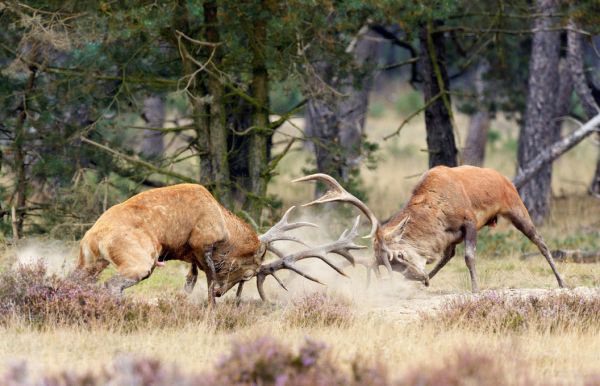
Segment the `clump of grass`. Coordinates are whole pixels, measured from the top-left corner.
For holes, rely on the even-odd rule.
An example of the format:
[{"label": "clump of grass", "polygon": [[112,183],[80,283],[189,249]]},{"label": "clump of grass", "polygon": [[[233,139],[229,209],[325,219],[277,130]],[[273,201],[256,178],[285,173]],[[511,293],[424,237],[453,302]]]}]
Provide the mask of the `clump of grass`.
[{"label": "clump of grass", "polygon": [[308,294],[294,300],[289,308],[284,313],[284,319],[290,324],[294,326],[306,327],[311,326],[329,326],[344,327],[350,325],[354,319],[354,315],[351,304],[347,299],[329,295],[323,292],[317,292]]},{"label": "clump of grass", "polygon": [[48,274],[44,265],[39,263],[34,265],[20,266],[0,274],[0,323],[5,325],[15,321],[38,327],[46,327],[66,325],[86,325],[112,329],[133,330],[148,327],[158,328],[165,327],[180,327],[187,324],[203,322],[210,328],[217,330],[229,330],[254,324],[262,311],[253,304],[244,304],[238,307],[232,302],[219,304],[215,310],[209,310],[206,304],[191,304],[183,293],[158,298],[152,302],[137,300],[128,297],[118,298],[102,286],[95,283],[75,280]]},{"label": "clump of grass", "polygon": [[548,332],[577,331],[583,332],[598,329],[597,321],[600,317],[600,297],[598,293],[586,295],[568,294],[561,294],[538,297],[534,296],[513,298],[502,296],[495,292],[491,292],[475,298],[463,298],[448,303],[439,313],[422,316],[422,320],[444,330],[451,328],[463,328],[494,333],[533,331]]}]

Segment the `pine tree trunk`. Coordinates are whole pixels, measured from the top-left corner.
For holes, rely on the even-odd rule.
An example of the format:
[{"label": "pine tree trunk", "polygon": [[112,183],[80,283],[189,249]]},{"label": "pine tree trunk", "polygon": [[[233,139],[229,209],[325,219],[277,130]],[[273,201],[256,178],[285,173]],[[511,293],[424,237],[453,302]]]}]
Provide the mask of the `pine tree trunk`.
[{"label": "pine tree trunk", "polygon": [[490,114],[485,102],[485,81],[483,78],[489,67],[488,62],[480,62],[477,68],[474,81],[477,98],[476,112],[470,118],[469,123],[468,132],[463,153],[463,160],[465,164],[478,166],[482,166],[485,158],[485,151],[490,123]]},{"label": "pine tree trunk", "polygon": [[268,74],[266,66],[266,47],[267,43],[266,26],[266,20],[262,18],[255,22],[251,44],[253,55],[253,75],[251,89],[258,106],[254,106],[253,119],[253,129],[250,135],[250,144],[248,158],[248,164],[251,197],[247,202],[247,211],[260,225],[261,210],[263,206],[261,200],[265,197],[269,176],[265,173],[268,162],[268,156],[267,149],[269,133],[269,118]]},{"label": "pine tree trunk", "polygon": [[445,46],[443,33],[431,33],[431,25],[423,25],[419,32],[421,51],[420,64],[423,81],[423,89],[424,103],[428,106],[425,110],[425,118],[430,168],[438,165],[457,166],[457,152],[451,119],[450,103],[449,84],[447,71]]},{"label": "pine tree trunk", "polygon": [[[226,110],[224,104],[224,93],[223,86],[220,81],[214,76],[210,76],[207,81],[207,90],[211,98],[210,109],[210,130],[208,138],[208,155],[211,160],[212,182],[212,190],[215,197],[226,207],[232,208],[232,203],[230,179],[228,159],[227,138],[228,133],[226,123]],[[204,3],[204,13],[206,28],[206,37],[208,42],[218,43],[220,41],[218,28],[219,22],[217,15],[218,6],[218,2],[214,1],[209,1]],[[213,62],[217,63],[217,67],[221,59],[221,53],[217,46],[217,51],[213,57]]]},{"label": "pine tree trunk", "polygon": [[[553,122],[556,117],[556,99],[559,88],[559,59],[560,37],[559,32],[546,30],[553,25],[550,17],[538,17],[535,22],[536,31],[533,37],[529,71],[528,91],[524,126],[520,132],[518,148],[518,164],[520,168],[524,167],[542,150],[554,143],[559,137],[559,127]],[[548,214],[551,191],[552,165],[550,164],[541,169],[538,174],[518,190],[534,222],[540,224]],[[554,14],[556,10],[556,0],[537,0],[537,13],[542,14]]]},{"label": "pine tree trunk", "polygon": [[[332,64],[322,61],[317,61],[312,65],[319,78],[310,79],[309,89],[312,95],[307,104],[305,118],[305,134],[311,141],[315,155],[318,171],[332,176],[343,181],[348,181],[353,171],[359,169],[362,152],[362,143],[368,106],[368,98],[373,79],[373,74],[365,74],[359,79],[351,75],[341,79]],[[360,32],[355,45],[351,47],[354,58],[354,64],[357,70],[366,70],[374,57],[377,47],[377,41],[369,38],[372,34],[369,30]],[[315,195],[320,194],[321,185],[317,185]],[[342,95],[335,94],[331,88],[337,91]]]},{"label": "pine tree trunk", "polygon": [[[23,101],[19,107],[19,113],[15,127],[13,145],[14,161],[13,168],[16,180],[15,185],[13,207],[16,208],[13,226],[15,233],[13,236],[17,240],[22,233],[24,220],[26,213],[27,191],[28,180],[26,160],[25,141],[25,125],[27,118],[27,101],[34,88],[37,72],[37,68],[32,66],[30,69],[30,73],[22,99]],[[35,57],[33,53],[31,56]]]},{"label": "pine tree trunk", "polygon": [[591,185],[590,183],[589,191],[592,195],[600,199],[600,154],[597,159],[596,168],[594,176]]},{"label": "pine tree trunk", "polygon": [[[571,72],[576,93],[583,107],[588,119],[590,119],[598,113],[598,106],[594,99],[590,88],[588,85],[588,81],[584,71],[584,54],[582,44],[582,36],[577,32],[577,25],[571,21],[572,29],[568,31],[568,64]],[[600,198],[600,155],[599,153],[596,165],[595,173],[589,188],[590,194]]]},{"label": "pine tree trunk", "polygon": [[[157,95],[153,95],[145,98],[143,104],[143,112],[142,116],[146,123],[146,127],[153,128],[163,128],[165,120],[165,106],[162,97]],[[149,129],[143,131],[143,136],[141,148],[141,153],[145,156],[151,158],[156,158],[162,156],[164,150],[163,133],[159,131]]]}]

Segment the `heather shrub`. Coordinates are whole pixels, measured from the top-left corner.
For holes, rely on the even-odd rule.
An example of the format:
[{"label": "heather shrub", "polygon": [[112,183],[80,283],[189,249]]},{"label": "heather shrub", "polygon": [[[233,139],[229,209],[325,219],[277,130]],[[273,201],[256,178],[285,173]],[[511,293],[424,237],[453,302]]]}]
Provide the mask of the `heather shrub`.
[{"label": "heather shrub", "polygon": [[34,379],[24,363],[15,366],[0,377],[0,384],[12,386],[31,386],[35,385],[62,386],[83,386],[110,385],[114,386],[147,385],[178,385],[182,386],[193,385],[274,385],[281,386],[292,385],[299,386],[356,385],[385,386],[390,384],[386,373],[381,366],[372,368],[356,363],[352,363],[352,371],[347,371],[332,361],[325,345],[308,339],[301,348],[296,352],[267,336],[253,341],[234,344],[229,355],[224,356],[211,371],[201,374],[182,374],[175,367],[166,365],[156,360],[123,356],[116,357],[113,366],[105,369],[98,374],[85,373],[81,374],[73,371],[65,371],[59,374],[45,376],[40,380]]},{"label": "heather shrub", "polygon": [[350,325],[354,319],[354,315],[351,304],[348,300],[338,297],[329,295],[323,292],[315,292],[301,297],[292,301],[292,304],[284,311],[284,319],[290,324],[294,326],[335,326],[342,327]]},{"label": "heather shrub", "polygon": [[387,374],[381,366],[373,368],[355,363],[351,364],[353,371],[349,372],[333,362],[325,345],[309,339],[296,352],[269,337],[263,337],[253,341],[234,344],[231,353],[220,360],[210,375],[202,377],[207,384],[234,385],[275,385],[279,386],[292,385],[302,386],[351,385],[364,385],[383,386],[389,384]]},{"label": "heather shrub", "polygon": [[478,353],[470,349],[462,349],[444,359],[440,359],[441,364],[430,368],[423,366],[409,371],[399,380],[399,384],[410,386],[451,386],[474,385],[482,386],[535,385],[525,365],[519,362],[509,372],[506,366],[505,359],[501,360],[494,356]]},{"label": "heather shrub", "polygon": [[15,320],[39,327],[61,325],[89,325],[112,329],[133,330],[146,327],[177,327],[191,323],[205,322],[211,329],[230,330],[250,325],[256,322],[261,310],[253,304],[244,304],[237,308],[232,302],[223,302],[211,312],[205,304],[191,304],[185,294],[178,294],[158,298],[151,302],[136,300],[126,296],[120,298],[113,295],[102,286],[91,282],[79,281],[47,274],[45,267],[41,264],[18,266],[20,267],[0,273],[0,324],[5,324]]},{"label": "heather shrub", "polygon": [[599,326],[597,322],[600,318],[600,298],[597,294],[584,296],[575,294],[565,293],[540,297],[535,296],[511,298],[492,292],[473,298],[464,298],[449,302],[439,313],[422,315],[422,321],[429,322],[434,326],[441,329],[454,328],[464,328],[496,333],[513,332],[521,332],[529,330],[558,332],[566,330],[586,331],[597,330]]},{"label": "heather shrub", "polygon": [[105,385],[118,386],[165,386],[169,385],[190,386],[199,384],[198,380],[188,375],[184,376],[173,366],[167,366],[156,360],[123,355],[115,358],[113,366],[104,370],[98,374],[86,373],[81,373],[71,370],[51,375],[46,375],[39,379],[34,379],[25,363],[20,363],[10,368],[4,376],[0,378],[0,384],[8,386],[97,386]]}]

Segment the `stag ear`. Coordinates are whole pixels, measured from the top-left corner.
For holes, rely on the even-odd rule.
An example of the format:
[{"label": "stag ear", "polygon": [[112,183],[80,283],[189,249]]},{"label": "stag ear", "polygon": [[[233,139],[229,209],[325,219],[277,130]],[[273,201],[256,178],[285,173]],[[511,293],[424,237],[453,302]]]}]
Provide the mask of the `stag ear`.
[{"label": "stag ear", "polygon": [[386,231],[384,237],[386,241],[393,242],[398,242],[401,240],[404,233],[406,229],[406,227],[410,220],[410,216],[408,216],[403,219],[396,225],[392,228],[390,230]]},{"label": "stag ear", "polygon": [[265,257],[268,246],[266,243],[262,243],[261,241],[260,246],[255,256],[255,259],[259,264],[263,262]]}]

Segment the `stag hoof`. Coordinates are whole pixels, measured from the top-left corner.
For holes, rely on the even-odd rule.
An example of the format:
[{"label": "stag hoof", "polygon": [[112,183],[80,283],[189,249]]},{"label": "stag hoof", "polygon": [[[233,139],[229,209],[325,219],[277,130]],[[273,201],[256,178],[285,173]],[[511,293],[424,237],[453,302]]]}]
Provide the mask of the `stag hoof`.
[{"label": "stag hoof", "polygon": [[184,286],[184,290],[187,294],[191,294],[193,292],[194,288],[194,284],[189,282],[186,282]]}]

